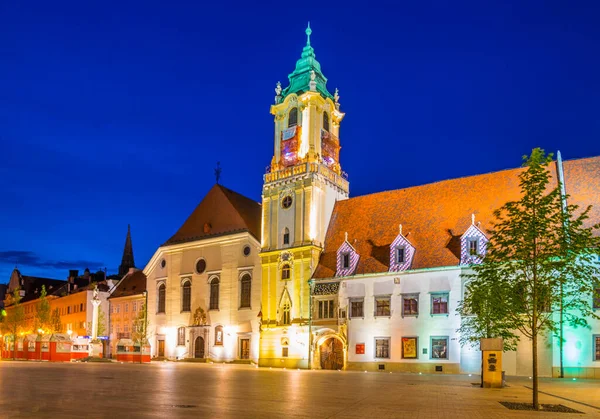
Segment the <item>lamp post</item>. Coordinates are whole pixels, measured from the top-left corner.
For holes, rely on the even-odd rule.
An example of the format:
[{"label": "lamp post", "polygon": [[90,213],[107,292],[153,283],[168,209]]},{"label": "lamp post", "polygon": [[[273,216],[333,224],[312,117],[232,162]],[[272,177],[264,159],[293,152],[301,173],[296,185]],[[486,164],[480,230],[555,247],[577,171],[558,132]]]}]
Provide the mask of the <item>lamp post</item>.
[{"label": "lamp post", "polygon": [[40,356],[39,360],[41,361],[42,359],[42,355],[43,331],[40,327],[38,330],[37,329],[39,335],[41,336],[40,339]]},{"label": "lamp post", "polygon": [[143,294],[145,298],[144,309],[144,314],[143,333],[142,342],[140,342],[140,363],[144,362],[143,361],[143,349],[145,342],[147,339],[147,319],[148,307],[147,309],[148,295],[147,290],[143,290]]}]

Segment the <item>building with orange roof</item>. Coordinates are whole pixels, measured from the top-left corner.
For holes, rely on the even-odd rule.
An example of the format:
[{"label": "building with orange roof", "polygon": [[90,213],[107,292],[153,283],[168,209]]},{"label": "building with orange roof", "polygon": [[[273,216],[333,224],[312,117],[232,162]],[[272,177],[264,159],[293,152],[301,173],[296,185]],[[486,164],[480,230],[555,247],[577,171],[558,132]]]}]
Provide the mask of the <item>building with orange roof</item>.
[{"label": "building with orange roof", "polygon": [[[443,181],[419,186],[349,198],[349,184],[341,169],[339,128],[345,114],[341,112],[338,92],[331,94],[310,42],[311,30],[309,26],[307,43],[286,88],[277,83],[275,102],[270,108],[274,119],[274,149],[270,167],[265,175],[262,195],[261,268],[262,283],[260,365],[273,367],[455,373],[480,372],[481,355],[478,350],[460,346],[457,331],[461,321],[456,309],[465,289],[464,272],[484,258],[494,210],[520,197],[519,168]],[[600,222],[600,157],[562,162],[560,156],[550,167],[554,187],[560,178],[569,197],[569,204],[593,205],[589,222]],[[576,376],[600,378],[600,321],[590,319],[591,331],[565,329],[565,372]],[[504,355],[504,368],[508,374],[531,375],[531,355],[528,343],[522,340],[517,351]],[[550,337],[539,349],[541,375],[556,376],[557,342]]]},{"label": "building with orange roof", "polygon": [[261,208],[260,204],[221,185],[215,184],[175,234],[161,246],[157,250],[144,270],[147,280],[149,332],[149,339],[153,358],[191,359],[232,362],[258,362],[260,295],[261,290],[260,273],[260,236]]}]

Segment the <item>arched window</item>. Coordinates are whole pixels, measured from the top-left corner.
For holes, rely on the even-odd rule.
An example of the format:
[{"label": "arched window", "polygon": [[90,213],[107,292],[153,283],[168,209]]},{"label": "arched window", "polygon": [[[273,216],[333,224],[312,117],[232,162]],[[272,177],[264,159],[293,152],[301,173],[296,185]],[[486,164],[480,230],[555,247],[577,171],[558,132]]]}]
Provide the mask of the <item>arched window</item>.
[{"label": "arched window", "polygon": [[283,306],[282,320],[282,324],[285,325],[290,325],[291,323],[291,317],[290,306],[289,302],[286,302]]},{"label": "arched window", "polygon": [[181,311],[183,312],[187,312],[191,311],[191,284],[188,280],[183,284],[182,289],[182,302]]},{"label": "arched window", "polygon": [[291,109],[288,115],[288,128],[291,127],[296,126],[298,122],[298,109],[294,107],[294,108]]},{"label": "arched window", "polygon": [[284,280],[289,280],[290,278],[291,268],[290,270],[290,265],[286,263],[286,264],[283,265],[281,273],[281,279]]},{"label": "arched window", "polygon": [[290,236],[289,230],[286,226],[283,231],[283,243],[284,245],[288,245],[289,244]]},{"label": "arched window", "polygon": [[158,298],[157,313],[165,313],[165,306],[166,288],[164,283],[161,283],[158,289]]},{"label": "arched window", "polygon": [[220,282],[218,278],[215,278],[211,280],[210,285],[210,302],[209,309],[212,310],[218,310],[219,308],[219,282]]},{"label": "arched window", "polygon": [[215,329],[215,345],[223,345],[223,327],[221,326],[216,326]]},{"label": "arched window", "polygon": [[248,274],[244,274],[241,280],[241,289],[240,308],[251,308],[251,276]]},{"label": "arched window", "polygon": [[330,132],[329,131],[329,116],[327,112],[323,112],[323,130]]}]

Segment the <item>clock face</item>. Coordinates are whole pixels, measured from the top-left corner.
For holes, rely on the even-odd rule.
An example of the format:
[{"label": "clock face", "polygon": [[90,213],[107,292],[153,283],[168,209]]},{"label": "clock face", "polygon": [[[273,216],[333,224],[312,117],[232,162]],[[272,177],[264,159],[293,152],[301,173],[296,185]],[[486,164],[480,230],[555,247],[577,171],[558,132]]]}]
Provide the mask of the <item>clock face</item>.
[{"label": "clock face", "polygon": [[282,199],[281,204],[284,209],[287,209],[291,207],[292,203],[292,198],[289,194]]}]

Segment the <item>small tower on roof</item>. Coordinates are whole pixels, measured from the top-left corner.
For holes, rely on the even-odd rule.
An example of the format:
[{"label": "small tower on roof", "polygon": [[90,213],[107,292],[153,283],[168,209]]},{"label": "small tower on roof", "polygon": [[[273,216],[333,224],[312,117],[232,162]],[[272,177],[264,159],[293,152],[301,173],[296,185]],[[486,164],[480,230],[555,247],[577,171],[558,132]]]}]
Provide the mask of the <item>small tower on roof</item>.
[{"label": "small tower on roof", "polygon": [[123,252],[121,265],[119,267],[119,275],[124,276],[128,273],[129,269],[135,267],[134,260],[133,250],[131,236],[130,225],[128,225],[128,229],[127,233],[126,240]]}]

